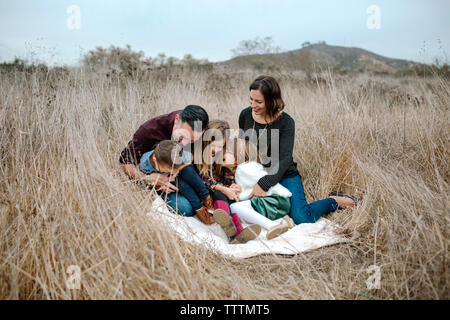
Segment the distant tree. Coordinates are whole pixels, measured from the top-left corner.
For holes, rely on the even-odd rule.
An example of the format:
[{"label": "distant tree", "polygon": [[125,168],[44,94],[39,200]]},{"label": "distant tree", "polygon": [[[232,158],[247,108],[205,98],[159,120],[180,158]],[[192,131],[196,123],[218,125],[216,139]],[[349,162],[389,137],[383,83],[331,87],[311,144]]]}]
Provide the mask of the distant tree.
[{"label": "distant tree", "polygon": [[186,54],[180,62],[181,65],[190,68],[195,68],[205,70],[211,70],[213,67],[212,63],[211,63],[206,59],[198,59],[194,58],[191,54]]},{"label": "distant tree", "polygon": [[156,59],[158,65],[160,66],[164,66],[166,63],[166,58],[167,58],[165,54],[163,53],[159,53]]},{"label": "distant tree", "polygon": [[198,64],[198,60],[194,59],[192,55],[190,54],[186,54],[181,61],[183,65],[190,66],[196,65]]},{"label": "distant tree", "polygon": [[160,53],[154,58],[145,58],[142,51],[136,52],[132,51],[131,47],[127,44],[126,48],[121,48],[112,46],[107,49],[100,47],[98,47],[94,50],[89,51],[82,59],[83,66],[94,70],[97,72],[103,72],[107,74],[117,74],[133,76],[142,71],[146,71],[155,67],[173,67],[177,66],[200,67],[204,69],[211,68],[212,64],[206,59],[196,59],[190,54],[186,54],[181,60],[174,57],[167,57],[165,53]]},{"label": "distant tree", "polygon": [[171,57],[167,58],[167,66],[171,67],[175,65],[180,64],[180,60],[174,57]]},{"label": "distant tree", "polygon": [[125,49],[111,45],[107,50],[101,47],[98,47],[94,50],[89,51],[82,59],[82,64],[86,67],[91,69],[102,70],[106,72],[113,71],[117,73],[124,73],[130,75],[134,74],[139,70],[153,64],[152,59],[145,59],[143,51],[136,52],[132,50],[130,45],[127,45]]},{"label": "distant tree", "polygon": [[237,48],[231,50],[234,57],[239,56],[243,56],[247,55],[258,54],[277,53],[281,51],[280,47],[273,45],[273,38],[268,36],[263,38],[257,37],[252,40],[244,40],[240,42]]},{"label": "distant tree", "polygon": [[303,47],[301,48],[304,48],[310,46],[311,46],[311,42],[307,41],[303,42],[301,46]]}]

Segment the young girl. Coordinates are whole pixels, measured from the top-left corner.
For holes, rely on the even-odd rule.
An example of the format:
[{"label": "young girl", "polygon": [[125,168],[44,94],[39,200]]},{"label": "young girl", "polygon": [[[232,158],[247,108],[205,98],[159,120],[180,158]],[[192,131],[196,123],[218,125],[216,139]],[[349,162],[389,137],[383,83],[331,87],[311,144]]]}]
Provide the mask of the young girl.
[{"label": "young girl", "polygon": [[237,214],[232,213],[229,204],[239,200],[236,193],[239,187],[235,184],[231,172],[220,164],[223,159],[223,153],[229,133],[230,126],[227,122],[219,120],[211,120],[203,138],[202,152],[203,160],[198,162],[197,168],[199,173],[211,191],[214,204],[214,219],[224,230],[226,234],[231,240],[231,244],[245,243],[256,238],[261,231],[261,226],[254,224],[244,229]]},{"label": "young girl", "polygon": [[140,168],[143,173],[150,174],[154,172],[169,174],[172,181],[175,180],[175,183],[178,187],[180,194],[184,196],[191,204],[196,213],[197,217],[204,223],[209,224],[215,223],[208,211],[208,207],[212,207],[212,199],[206,186],[195,170],[192,164],[192,155],[181,147],[177,142],[169,140],[165,140],[157,144],[154,150],[148,152],[143,154],[140,161]]},{"label": "young girl", "polygon": [[239,195],[239,202],[232,203],[230,206],[232,212],[238,214],[239,217],[250,223],[257,224],[268,230],[266,237],[269,240],[278,236],[296,225],[289,216],[291,192],[279,184],[275,185],[269,189],[265,197],[254,197],[250,200],[247,200],[258,180],[267,174],[259,161],[256,148],[247,141],[235,138],[233,141],[234,145],[233,152],[228,149],[224,156],[223,167],[227,168],[230,172],[235,174],[235,181],[239,184],[234,188]]}]

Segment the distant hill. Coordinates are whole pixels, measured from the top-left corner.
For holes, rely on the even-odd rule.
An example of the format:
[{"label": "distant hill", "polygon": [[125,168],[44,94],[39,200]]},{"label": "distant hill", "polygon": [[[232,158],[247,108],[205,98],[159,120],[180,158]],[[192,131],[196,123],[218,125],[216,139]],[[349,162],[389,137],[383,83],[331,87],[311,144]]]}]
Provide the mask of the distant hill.
[{"label": "distant hill", "polygon": [[328,66],[334,69],[353,71],[364,71],[386,73],[395,73],[402,69],[414,67],[417,63],[405,60],[388,58],[360,48],[352,47],[334,46],[323,43],[318,43],[307,46],[301,49],[280,53],[260,54],[236,57],[217,64],[225,67],[236,68],[259,68],[263,69],[270,68],[294,70],[303,70],[308,71],[315,67],[324,67]]}]

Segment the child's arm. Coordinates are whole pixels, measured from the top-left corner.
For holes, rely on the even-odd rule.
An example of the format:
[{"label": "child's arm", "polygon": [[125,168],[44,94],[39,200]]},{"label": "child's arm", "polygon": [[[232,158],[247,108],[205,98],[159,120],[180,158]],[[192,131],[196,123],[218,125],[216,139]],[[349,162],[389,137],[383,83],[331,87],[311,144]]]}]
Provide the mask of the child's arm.
[{"label": "child's arm", "polygon": [[179,172],[183,170],[185,168],[189,166],[193,163],[193,159],[191,153],[187,152],[188,151],[183,151],[182,156],[182,164],[179,168],[178,166],[177,172]]},{"label": "child's arm", "polygon": [[216,184],[214,188],[216,190],[222,192],[229,200],[233,200],[237,202],[239,201],[239,199],[238,194],[232,189],[228,187],[226,187],[221,184]]},{"label": "child's arm", "polygon": [[238,194],[242,192],[242,188],[237,184],[233,183],[235,184],[232,184],[229,188],[233,190]]},{"label": "child's arm", "polygon": [[219,182],[215,180],[213,176],[212,178],[210,175],[201,175],[201,177],[205,184],[207,188],[211,190],[215,190],[215,187],[218,183]]},{"label": "child's arm", "polygon": [[192,164],[192,160],[191,162],[187,163],[184,164],[179,167],[178,170],[179,171],[183,170],[183,169]]}]

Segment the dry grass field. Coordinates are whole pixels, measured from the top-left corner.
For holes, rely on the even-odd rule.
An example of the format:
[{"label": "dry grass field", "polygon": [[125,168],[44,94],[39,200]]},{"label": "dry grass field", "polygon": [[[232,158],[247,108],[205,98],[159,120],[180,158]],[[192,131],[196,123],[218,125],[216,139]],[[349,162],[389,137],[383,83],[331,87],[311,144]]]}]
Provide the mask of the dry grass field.
[{"label": "dry grass field", "polygon": [[[332,189],[351,193],[363,199],[359,208],[335,212],[329,216],[352,241],[293,256],[268,255],[242,260],[229,259],[182,241],[149,213],[154,193],[129,181],[121,171],[118,160],[119,154],[140,124],[154,116],[194,104],[202,105],[212,118],[226,119],[236,129],[239,111],[248,105],[248,86],[258,74],[253,71],[235,71],[176,69],[161,69],[135,76],[119,77],[77,69],[68,70],[1,71],[0,80],[0,299],[449,299],[449,254],[449,128],[450,84],[448,79],[412,77],[397,78],[366,75],[345,76],[324,72],[308,80],[300,73],[277,72],[272,75],[279,80],[287,106],[286,110],[296,121],[296,141],[294,157],[302,176],[308,201],[324,198]],[[67,286],[70,265],[80,266],[81,274],[80,289],[72,290]],[[372,265],[379,266],[381,273],[380,289],[368,289],[366,282],[371,274],[367,269]]]}]

